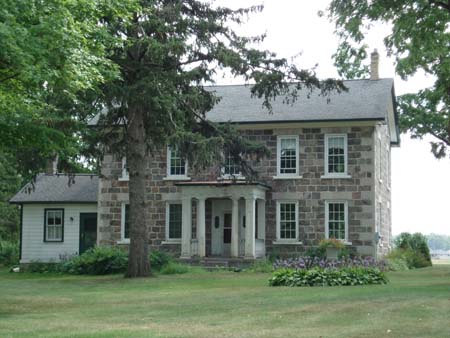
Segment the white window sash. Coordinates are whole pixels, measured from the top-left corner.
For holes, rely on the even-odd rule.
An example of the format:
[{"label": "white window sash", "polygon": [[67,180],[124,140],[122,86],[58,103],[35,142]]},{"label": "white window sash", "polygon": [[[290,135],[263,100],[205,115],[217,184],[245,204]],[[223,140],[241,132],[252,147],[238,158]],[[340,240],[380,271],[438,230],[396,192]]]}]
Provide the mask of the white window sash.
[{"label": "white window sash", "polygon": [[167,148],[167,177],[174,178],[179,178],[183,179],[184,178],[188,178],[188,162],[185,158],[184,163],[185,174],[183,175],[175,175],[171,174],[171,167],[172,151],[169,145]]},{"label": "white window sash", "polygon": [[329,215],[329,205],[332,204],[344,204],[344,214],[345,238],[343,239],[338,239],[344,242],[348,242],[348,201],[344,200],[331,200],[329,201],[325,201],[325,238],[327,239],[331,238],[329,236],[329,220],[330,222]]},{"label": "white window sash", "polygon": [[[299,240],[299,235],[298,214],[299,210],[298,209],[298,201],[292,200],[280,200],[276,202],[276,220],[277,242],[284,242],[282,241],[290,242],[294,242]],[[281,238],[281,204],[294,204],[295,206],[295,238],[289,239]]]},{"label": "white window sash", "polygon": [[127,168],[127,161],[126,157],[122,157],[121,163],[122,173],[120,178],[118,179],[121,180],[125,181],[129,180],[129,172]]},{"label": "white window sash", "polygon": [[[177,243],[181,242],[181,237],[179,238],[170,238],[170,206],[173,205],[180,205],[183,203],[180,201],[167,201],[166,204],[166,208],[165,227],[165,237],[167,242],[173,242]],[[181,213],[183,213],[183,210],[181,210]]]},{"label": "white window sash", "polygon": [[[64,214],[63,210],[46,210],[45,213],[45,242],[62,242],[63,240],[63,232],[64,218]],[[55,224],[56,217],[58,214],[60,221],[61,219],[61,223],[57,224]],[[54,219],[53,224],[49,224],[49,219],[50,217]],[[55,236],[57,235],[57,232],[59,236]],[[52,236],[49,235],[52,234]]]},{"label": "white window sash", "polygon": [[[325,137],[324,165],[324,169],[325,175],[330,176],[347,176],[348,174],[348,139],[347,134],[326,134]],[[329,172],[329,139],[332,138],[340,138],[340,137],[344,139],[344,171],[343,173],[339,173]]]},{"label": "white window sash", "polygon": [[[281,136],[278,136],[277,141],[277,176],[289,177],[290,176],[294,177],[299,176],[299,139],[298,135],[285,135]],[[287,139],[294,139],[295,141],[296,164],[295,173],[281,173],[281,148],[282,140],[286,140]]]}]

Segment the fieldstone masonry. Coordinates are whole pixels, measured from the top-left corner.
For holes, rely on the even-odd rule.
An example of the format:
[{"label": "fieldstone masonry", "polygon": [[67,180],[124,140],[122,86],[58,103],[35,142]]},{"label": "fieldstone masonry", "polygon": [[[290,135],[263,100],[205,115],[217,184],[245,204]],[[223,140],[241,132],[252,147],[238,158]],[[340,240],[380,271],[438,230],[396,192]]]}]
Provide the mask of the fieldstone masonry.
[{"label": "fieldstone masonry", "polygon": [[[390,145],[387,125],[375,125],[280,129],[250,129],[242,131],[249,139],[263,143],[270,149],[271,155],[258,163],[251,163],[258,173],[259,180],[272,188],[266,195],[266,254],[276,253],[288,255],[299,254],[316,245],[325,237],[325,200],[344,200],[348,201],[350,247],[360,254],[377,256],[386,254],[389,249],[391,234],[390,205]],[[128,202],[128,182],[120,179],[122,172],[122,159],[109,155],[104,158],[99,188],[99,244],[108,245],[127,244],[121,240],[121,232],[122,204]],[[149,242],[152,248],[166,250],[180,254],[180,244],[166,244],[165,224],[166,210],[166,201],[169,196],[176,197],[180,192],[180,187],[175,185],[176,181],[163,180],[166,176],[166,151],[162,150],[160,154],[150,158],[147,173],[146,197],[148,205],[146,219],[149,230]],[[324,135],[328,133],[346,133],[348,138],[348,174],[352,177],[343,179],[329,179],[321,178],[324,173]],[[276,200],[299,200],[299,239],[303,244],[287,245],[277,245],[272,243],[276,240]],[[274,179],[277,171],[277,135],[299,135],[299,164],[301,179]],[[220,171],[217,166],[195,174],[188,169],[188,175],[193,181],[216,180]],[[206,200],[206,254],[211,255],[211,200]],[[195,203],[193,203],[193,238],[195,235]],[[379,225],[380,239],[377,244],[375,232],[377,228],[377,221]]]}]

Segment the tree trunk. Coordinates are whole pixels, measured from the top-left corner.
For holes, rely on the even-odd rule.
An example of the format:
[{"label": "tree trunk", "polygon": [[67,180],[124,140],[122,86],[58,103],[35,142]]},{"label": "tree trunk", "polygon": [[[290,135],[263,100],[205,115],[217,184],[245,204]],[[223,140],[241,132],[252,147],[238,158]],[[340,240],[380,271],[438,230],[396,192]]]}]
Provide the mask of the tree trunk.
[{"label": "tree trunk", "polygon": [[143,116],[142,112],[131,112],[128,117],[128,122],[127,137],[128,141],[127,148],[127,159],[129,174],[129,191],[130,213],[130,241],[128,267],[125,277],[133,278],[134,277],[145,277],[150,275],[150,270],[148,240],[148,232],[145,215],[146,211],[145,193],[146,181],[146,169],[147,165],[146,146],[145,142],[146,138]]}]

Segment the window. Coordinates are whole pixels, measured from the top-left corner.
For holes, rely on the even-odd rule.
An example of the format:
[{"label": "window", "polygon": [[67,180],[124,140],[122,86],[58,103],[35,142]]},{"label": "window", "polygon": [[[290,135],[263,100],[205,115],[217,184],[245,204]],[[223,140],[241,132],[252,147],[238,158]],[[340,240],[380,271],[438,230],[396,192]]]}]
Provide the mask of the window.
[{"label": "window", "polygon": [[325,175],[331,175],[329,176],[340,175],[347,175],[347,134],[326,134],[325,137]]},{"label": "window", "polygon": [[127,242],[125,241],[129,241],[130,237],[130,208],[129,204],[122,203],[121,226],[121,240]]},{"label": "window", "polygon": [[277,234],[278,240],[291,240],[293,241],[298,239],[297,231],[298,217],[298,203],[294,201],[292,202],[277,202]]},{"label": "window", "polygon": [[228,152],[228,154],[225,158],[224,165],[222,169],[222,175],[225,177],[240,177],[241,175],[240,165],[236,162],[234,157],[230,154]]},{"label": "window", "polygon": [[277,175],[282,176],[298,176],[299,172],[298,168],[299,160],[298,162],[299,154],[299,143],[298,136],[279,136],[277,144]]},{"label": "window", "polygon": [[129,180],[129,173],[127,163],[126,157],[123,157],[122,160],[122,164],[121,166],[122,170],[122,174],[119,180]]},{"label": "window", "polygon": [[182,178],[187,176],[187,168],[186,161],[182,158],[180,153],[178,150],[168,147],[167,154],[167,167],[168,171],[167,175],[169,176]]},{"label": "window", "polygon": [[182,204],[178,203],[174,203],[170,202],[172,203],[167,203],[166,212],[166,237],[168,241],[173,240],[181,240],[182,218]]},{"label": "window", "polygon": [[44,222],[44,242],[63,242],[64,224],[64,209],[45,209],[44,216],[45,217]]},{"label": "window", "polygon": [[326,202],[326,238],[332,238],[344,241],[348,241],[348,211],[347,202],[343,201],[337,201],[335,202]]}]

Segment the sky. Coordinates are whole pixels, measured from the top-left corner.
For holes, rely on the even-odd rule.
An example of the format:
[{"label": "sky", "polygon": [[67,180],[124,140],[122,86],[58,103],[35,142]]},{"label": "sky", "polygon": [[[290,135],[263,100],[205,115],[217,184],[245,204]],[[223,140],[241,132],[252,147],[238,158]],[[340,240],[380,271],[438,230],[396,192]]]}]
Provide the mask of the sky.
[{"label": "sky", "polygon": [[[401,137],[401,147],[392,149],[392,211],[393,233],[407,232],[438,233],[450,235],[450,197],[450,158],[438,160],[431,154],[429,141],[433,139],[414,140],[404,133]],[[334,34],[334,24],[329,22],[326,17],[319,17],[317,12],[326,10],[329,0],[308,0],[218,0],[216,4],[236,8],[259,4],[264,4],[263,12],[251,16],[249,21],[236,29],[240,34],[251,35],[266,33],[267,37],[260,47],[275,52],[280,56],[290,58],[300,54],[295,63],[302,68],[310,68],[318,64],[316,71],[319,78],[338,77],[337,71],[333,65],[332,56],[338,44],[338,39]],[[375,23],[366,36],[366,42],[372,49],[377,48],[380,54],[380,78],[394,78],[396,95],[417,91],[432,84],[433,78],[420,73],[404,82],[396,76],[393,61],[387,57],[382,38],[390,32],[389,26]],[[226,76],[217,80],[218,84],[242,83],[243,81]]]}]

